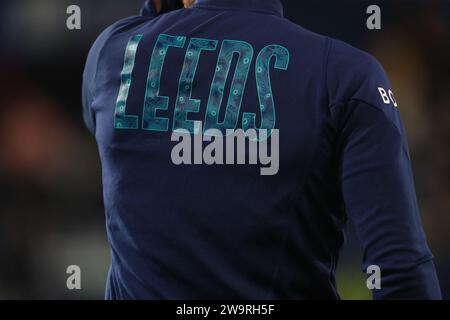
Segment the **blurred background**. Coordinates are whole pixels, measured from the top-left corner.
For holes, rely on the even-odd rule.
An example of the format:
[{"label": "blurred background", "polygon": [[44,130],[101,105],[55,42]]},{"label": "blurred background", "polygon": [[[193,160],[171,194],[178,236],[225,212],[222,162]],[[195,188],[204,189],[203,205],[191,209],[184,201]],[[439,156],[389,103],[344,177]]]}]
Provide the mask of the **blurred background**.
[{"label": "blurred background", "polygon": [[[81,77],[85,59],[90,46],[100,31],[121,17],[137,14],[143,0],[1,0],[0,5],[0,200],[0,299],[102,299],[109,262],[109,249],[105,235],[101,184],[101,172],[95,142],[82,123],[80,97]],[[285,0],[285,15],[291,20],[311,30],[343,40],[376,56],[384,66],[395,89],[408,135],[422,217],[432,251],[435,257],[444,297],[450,299],[450,0],[392,0],[378,1],[350,0]],[[365,275],[360,271],[361,251],[349,224],[348,239],[338,271],[338,282],[343,299],[370,299],[370,294],[365,285]],[[69,291],[66,287],[66,267],[73,264],[80,265],[82,272],[82,290]],[[366,28],[366,8],[373,3],[382,8],[382,30],[371,31]],[[69,31],[66,27],[66,8],[72,4],[80,5],[82,30]]]}]

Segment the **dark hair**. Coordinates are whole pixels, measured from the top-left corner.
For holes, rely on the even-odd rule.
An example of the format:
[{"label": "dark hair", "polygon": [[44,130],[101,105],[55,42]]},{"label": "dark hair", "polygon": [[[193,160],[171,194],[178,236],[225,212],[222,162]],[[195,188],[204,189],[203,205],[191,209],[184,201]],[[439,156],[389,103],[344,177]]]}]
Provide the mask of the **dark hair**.
[{"label": "dark hair", "polygon": [[160,13],[165,13],[170,11],[179,9],[184,7],[183,2],[182,0],[162,0],[162,7]]}]

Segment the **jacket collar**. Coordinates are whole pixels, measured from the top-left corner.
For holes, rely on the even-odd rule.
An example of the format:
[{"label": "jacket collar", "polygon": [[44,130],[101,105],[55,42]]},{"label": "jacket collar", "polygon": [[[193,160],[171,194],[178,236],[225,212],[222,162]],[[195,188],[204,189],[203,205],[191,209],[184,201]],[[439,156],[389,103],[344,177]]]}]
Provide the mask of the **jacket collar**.
[{"label": "jacket collar", "polygon": [[197,0],[193,7],[206,8],[212,8],[230,10],[246,10],[278,15],[279,16],[283,16],[283,7],[280,0]]}]

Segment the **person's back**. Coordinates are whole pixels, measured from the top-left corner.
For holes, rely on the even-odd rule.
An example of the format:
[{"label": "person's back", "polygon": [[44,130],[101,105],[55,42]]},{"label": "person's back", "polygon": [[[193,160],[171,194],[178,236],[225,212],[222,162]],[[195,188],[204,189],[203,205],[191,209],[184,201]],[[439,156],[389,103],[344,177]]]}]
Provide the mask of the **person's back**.
[{"label": "person's back", "polygon": [[[431,255],[427,247],[417,208],[404,133],[395,99],[382,69],[372,57],[343,43],[309,32],[283,18],[279,0],[198,0],[194,6],[153,17],[142,15],[121,20],[106,30],[95,43],[88,58],[84,78],[84,112],[86,123],[97,139],[103,170],[104,196],[108,236],[112,249],[112,263],[108,279],[107,298],[192,299],[338,299],[334,275],[348,215],[352,217],[365,251],[364,268],[378,264],[382,273],[382,288],[374,296],[380,298],[439,298],[439,292]],[[229,150],[213,154],[216,163],[211,165],[202,157],[203,151],[198,141],[220,139],[204,134],[214,128],[229,136],[233,130],[264,129],[271,136],[256,142],[258,146],[267,141],[272,153],[270,168],[248,161],[252,137],[247,139],[245,164],[227,164]],[[192,132],[192,157],[182,152],[183,164],[174,163],[174,150],[179,142],[172,141],[172,133]],[[204,149],[211,142],[203,142]]]}]

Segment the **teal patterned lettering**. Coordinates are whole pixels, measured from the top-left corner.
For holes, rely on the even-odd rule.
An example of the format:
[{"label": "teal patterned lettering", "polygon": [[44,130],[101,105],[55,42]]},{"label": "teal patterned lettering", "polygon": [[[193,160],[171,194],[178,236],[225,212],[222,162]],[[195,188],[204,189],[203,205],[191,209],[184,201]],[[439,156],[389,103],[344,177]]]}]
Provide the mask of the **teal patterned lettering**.
[{"label": "teal patterned lettering", "polygon": [[[268,136],[270,136],[271,130],[275,128],[276,118],[276,112],[271,83],[270,74],[270,62],[273,56],[275,59],[274,68],[283,70],[287,70],[289,65],[290,55],[288,49],[279,45],[269,45],[262,49],[256,60],[255,70],[260,112],[261,112],[261,124],[259,129],[263,129],[268,130]],[[242,127],[245,131],[256,127],[255,120],[257,116],[253,113],[249,113],[247,112],[243,114]]]},{"label": "teal patterned lettering", "polygon": [[201,51],[205,50],[212,51],[216,50],[218,41],[205,39],[193,38],[190,41],[185,57],[184,63],[179,81],[179,85],[174,114],[173,130],[182,129],[188,130],[189,132],[194,133],[194,121],[188,119],[188,113],[195,112],[199,112],[201,100],[197,99],[191,99],[194,80],[198,65]]},{"label": "teal patterned lettering", "polygon": [[[226,135],[226,129],[234,129],[237,127],[240,109],[251,63],[253,58],[253,48],[249,43],[241,41],[229,40],[224,40],[220,51],[215,73],[212,83],[205,117],[205,131],[212,129],[217,129]],[[219,117],[219,113],[222,103],[226,83],[234,54],[238,54],[238,59],[234,76],[231,86],[224,119],[221,123]]]},{"label": "teal patterned lettering", "polygon": [[114,127],[117,129],[138,129],[138,116],[130,115],[126,115],[126,109],[128,96],[131,84],[132,77],[132,73],[134,68],[137,49],[139,43],[144,35],[139,34],[132,37],[129,41],[126,48],[125,52],[123,68],[121,74],[121,82],[119,92],[117,99],[116,104],[114,119]]},{"label": "teal patterned lettering", "polygon": [[163,131],[167,131],[168,127],[169,119],[156,116],[157,110],[168,110],[169,97],[165,96],[159,96],[161,77],[164,61],[170,47],[183,48],[186,38],[187,37],[179,36],[173,36],[161,34],[158,39],[153,50],[148,74],[142,120],[142,127],[144,130]]}]

